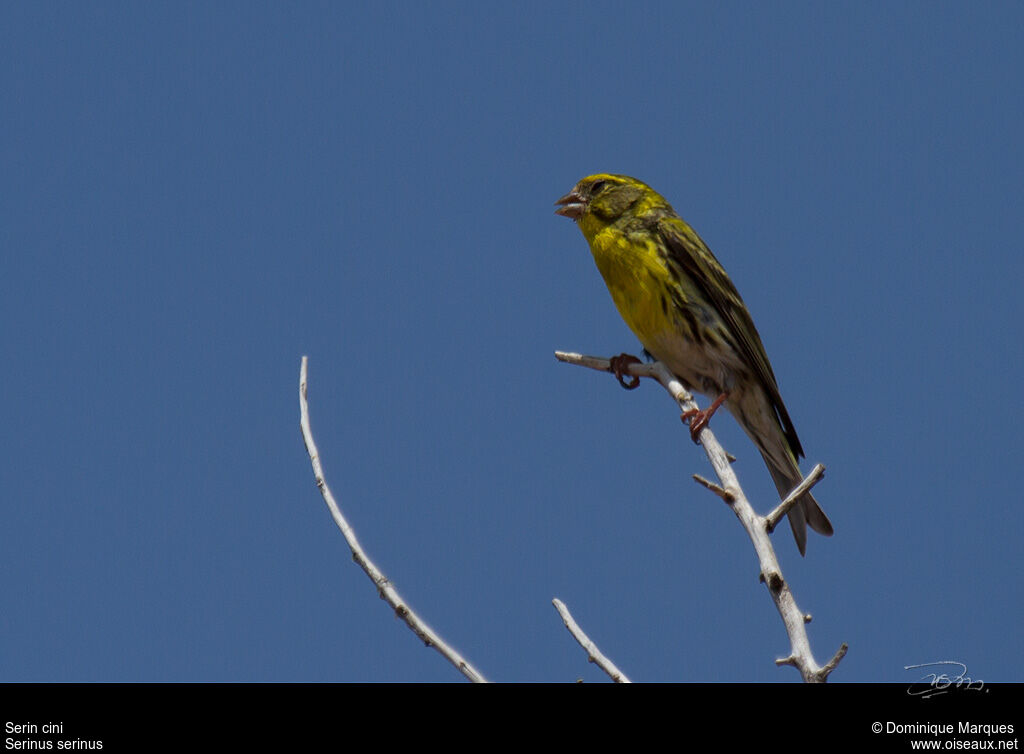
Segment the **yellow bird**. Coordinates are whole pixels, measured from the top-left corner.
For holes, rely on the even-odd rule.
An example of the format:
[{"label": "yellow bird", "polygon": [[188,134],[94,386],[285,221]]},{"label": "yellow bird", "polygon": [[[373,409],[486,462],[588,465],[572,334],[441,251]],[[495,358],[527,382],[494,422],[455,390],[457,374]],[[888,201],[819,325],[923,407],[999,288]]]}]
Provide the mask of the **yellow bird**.
[{"label": "yellow bird", "polygon": [[[557,213],[576,221],[588,243],[599,270],[623,319],[638,337],[645,350],[668,367],[685,385],[714,399],[710,407],[691,416],[691,433],[695,437],[723,402],[760,451],[781,496],[788,494],[802,479],[797,459],[804,454],[753,320],[731,280],[701,238],[658,193],[640,181],[624,175],[598,174],[584,178],[558,202]],[[789,519],[800,554],[806,554],[806,526],[823,535],[832,536],[833,526],[809,491],[789,510]],[[621,361],[615,369],[621,380]]]}]

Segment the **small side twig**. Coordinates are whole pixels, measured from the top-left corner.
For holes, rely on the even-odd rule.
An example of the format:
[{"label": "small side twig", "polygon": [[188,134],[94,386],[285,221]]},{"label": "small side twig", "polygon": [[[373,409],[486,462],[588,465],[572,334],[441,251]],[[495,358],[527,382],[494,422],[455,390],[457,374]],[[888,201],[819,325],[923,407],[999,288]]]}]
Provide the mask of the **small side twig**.
[{"label": "small side twig", "polygon": [[616,667],[612,661],[603,655],[596,645],[576,623],[565,604],[558,599],[554,599],[552,603],[560,615],[567,629],[588,654],[588,661],[597,665],[617,683],[631,683],[630,679]]},{"label": "small side twig", "polygon": [[846,654],[848,650],[848,646],[844,641],[834,656],[829,661],[826,665],[822,667],[821,672],[824,680],[831,673]]},{"label": "small side twig", "polygon": [[307,357],[303,356],[301,361],[299,394],[300,402],[300,424],[307,451],[310,458],[316,483],[336,524],[344,536],[352,552],[353,559],[374,583],[380,596],[392,607],[394,611],[428,647],[433,647],[470,681],[479,683],[486,682],[485,677],[438,635],[412,610],[394,587],[391,582],[367,556],[359,543],[354,531],[345,518],[327,484],[320,461],[319,453],[312,436],[307,399]]},{"label": "small side twig", "polygon": [[713,492],[720,497],[727,503],[733,502],[734,498],[733,494],[719,485],[697,474],[693,474],[693,479],[698,483]]},{"label": "small side twig", "polygon": [[819,462],[811,471],[786,497],[775,509],[765,516],[767,532],[771,533],[782,519],[801,497],[805,493],[821,480],[824,474],[825,466]]}]

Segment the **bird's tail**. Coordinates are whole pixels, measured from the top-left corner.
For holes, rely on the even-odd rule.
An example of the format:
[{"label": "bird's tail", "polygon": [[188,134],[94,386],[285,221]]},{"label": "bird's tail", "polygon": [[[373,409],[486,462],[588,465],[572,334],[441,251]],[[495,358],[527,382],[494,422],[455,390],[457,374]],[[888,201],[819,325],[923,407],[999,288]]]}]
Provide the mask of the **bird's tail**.
[{"label": "bird's tail", "polygon": [[[788,517],[800,554],[805,555],[807,538],[806,529],[808,525],[816,532],[825,536],[831,536],[833,532],[832,524],[811,493],[807,491],[788,512]],[[780,496],[784,498],[803,478],[795,461],[790,464],[792,468],[780,469],[777,463],[766,453],[761,452],[775,483]]]}]

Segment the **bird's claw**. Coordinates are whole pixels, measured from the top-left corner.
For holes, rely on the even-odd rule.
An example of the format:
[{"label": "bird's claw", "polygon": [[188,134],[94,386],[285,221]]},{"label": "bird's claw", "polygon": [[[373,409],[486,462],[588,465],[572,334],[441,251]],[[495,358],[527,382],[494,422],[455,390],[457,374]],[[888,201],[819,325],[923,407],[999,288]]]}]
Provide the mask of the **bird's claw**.
[{"label": "bird's claw", "polygon": [[[640,380],[638,376],[628,374],[628,367],[632,364],[640,364],[643,362],[636,357],[625,353],[613,357],[609,360],[611,369],[619,383],[624,389],[631,390],[639,386]],[[628,376],[629,380],[623,379]]]},{"label": "bird's claw", "polygon": [[709,417],[705,415],[705,412],[697,409],[691,409],[681,414],[681,420],[685,423],[689,422],[691,438],[695,444],[699,444],[699,434],[708,423]]},{"label": "bird's claw", "polygon": [[691,438],[695,444],[700,444],[699,435],[702,430],[708,425],[710,419],[722,404],[728,398],[728,393],[721,393],[708,408],[703,410],[693,409],[687,411],[681,414],[681,420],[689,423]]}]

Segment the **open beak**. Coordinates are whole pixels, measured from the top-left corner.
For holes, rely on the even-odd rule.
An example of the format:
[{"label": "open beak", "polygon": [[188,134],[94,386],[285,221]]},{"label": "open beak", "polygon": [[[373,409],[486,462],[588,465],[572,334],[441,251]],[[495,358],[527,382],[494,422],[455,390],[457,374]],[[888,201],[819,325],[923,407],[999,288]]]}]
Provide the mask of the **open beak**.
[{"label": "open beak", "polygon": [[574,220],[579,220],[585,212],[586,204],[583,197],[575,190],[562,197],[554,203],[562,206],[555,210],[556,214],[570,218]]}]

